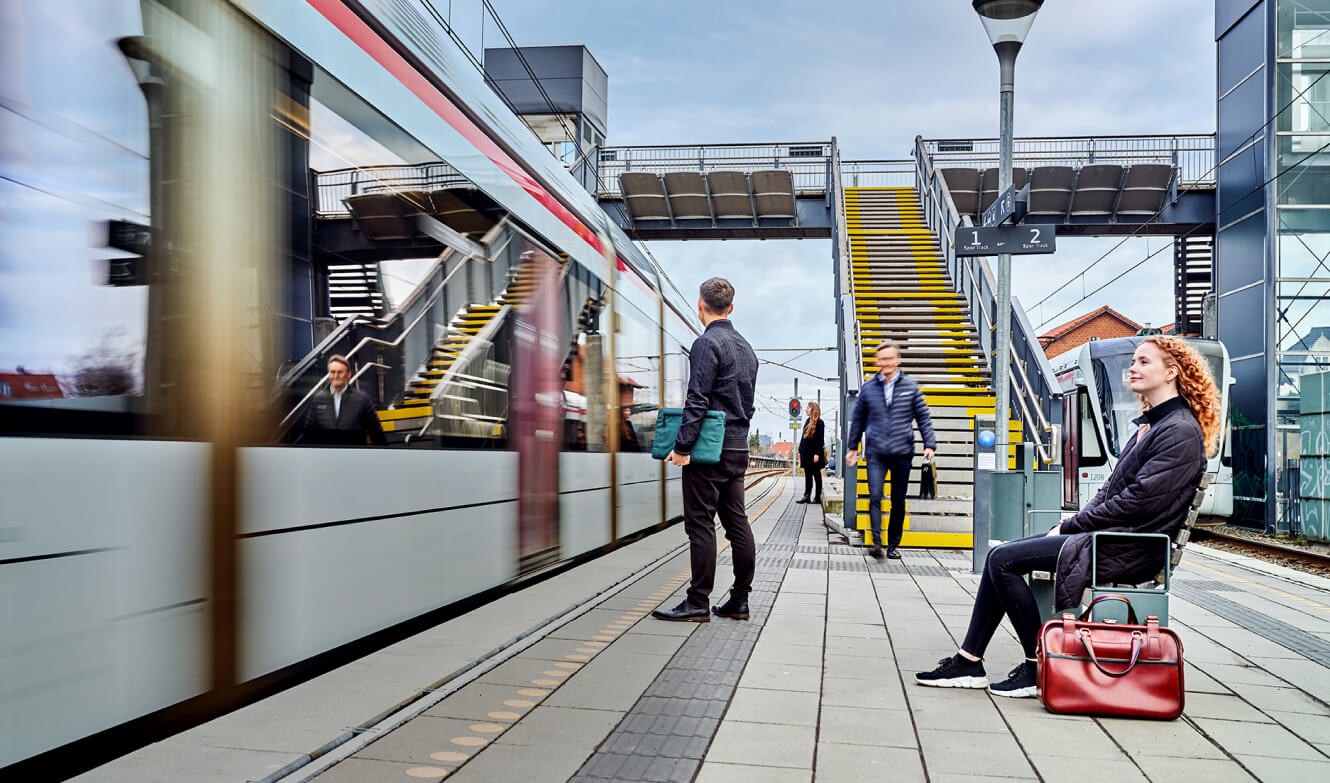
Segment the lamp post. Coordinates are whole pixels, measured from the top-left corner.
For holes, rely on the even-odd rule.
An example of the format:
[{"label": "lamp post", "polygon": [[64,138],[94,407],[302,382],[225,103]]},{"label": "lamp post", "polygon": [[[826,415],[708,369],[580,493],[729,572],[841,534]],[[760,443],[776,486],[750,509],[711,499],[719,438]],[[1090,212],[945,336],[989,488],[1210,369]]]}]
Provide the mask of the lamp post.
[{"label": "lamp post", "polygon": [[[972,6],[979,15],[1000,63],[1000,160],[998,195],[1012,186],[1014,69],[1017,55],[1044,0],[973,0]],[[1008,462],[1010,365],[1011,254],[999,254],[998,259],[998,287],[995,310],[996,326],[996,342],[994,358],[994,384],[996,388],[996,435],[997,471],[1006,471]]]}]

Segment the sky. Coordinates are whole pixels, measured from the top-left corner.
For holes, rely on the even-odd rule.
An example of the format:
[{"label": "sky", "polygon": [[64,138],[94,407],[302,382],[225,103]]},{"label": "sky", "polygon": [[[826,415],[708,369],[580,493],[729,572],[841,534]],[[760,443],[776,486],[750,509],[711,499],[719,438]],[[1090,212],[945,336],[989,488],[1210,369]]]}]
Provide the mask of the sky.
[{"label": "sky", "polygon": [[[788,142],[837,139],[845,159],[907,158],[915,136],[961,138],[997,135],[997,61],[970,4],[961,0],[826,2],[642,2],[638,0],[491,0],[519,44],[585,43],[609,76],[609,145]],[[132,347],[142,338],[143,289],[102,286],[103,260],[117,253],[100,248],[95,221],[116,217],[134,219],[146,209],[147,169],[141,95],[112,39],[136,32],[138,0],[22,0],[0,4],[6,42],[64,40],[84,52],[77,64],[60,56],[61,47],[0,46],[0,327],[0,368],[61,369],[68,361],[108,337]],[[1098,3],[1049,0],[1034,24],[1017,66],[1015,122],[1017,136],[1212,132],[1215,120],[1213,0],[1126,0]],[[730,278],[737,290],[734,322],[765,359],[793,362],[805,401],[822,396],[827,419],[835,419],[836,383],[817,379],[836,376],[835,351],[783,352],[768,349],[819,349],[836,345],[830,241],[651,242],[649,249],[688,298],[712,274]],[[1172,321],[1171,252],[1166,250],[1103,292],[1079,304],[1080,296],[1162,246],[1163,240],[1129,240],[1081,280],[1074,274],[1118,243],[1115,239],[1060,238],[1057,255],[1017,258],[1012,291],[1030,307],[1070,280],[1072,284],[1030,315],[1036,326],[1056,324],[1107,303],[1137,321],[1160,324]],[[789,433],[785,407],[796,373],[765,363],[759,375],[759,413],[753,424],[765,434]],[[434,0],[435,7],[451,6],[456,30],[477,49],[481,48],[480,0]],[[482,33],[491,47],[501,38],[491,21]],[[14,249],[42,247],[39,263]]]},{"label": "sky", "polygon": [[[584,43],[609,75],[608,145],[788,142],[837,139],[845,159],[909,158],[915,138],[993,138],[998,132],[997,60],[970,3],[961,0],[844,2],[634,2],[493,0],[498,12],[518,44]],[[1216,106],[1213,0],[1121,0],[1111,3],[1049,0],[1038,15],[1017,64],[1015,115],[1016,136],[1060,136],[1214,132]],[[830,347],[836,345],[831,245],[823,240],[650,242],[650,249],[686,297],[709,275],[725,275],[737,287],[734,324],[757,349]],[[1168,242],[1160,238],[1130,240],[1081,278],[1074,275],[1118,244],[1117,238],[1061,238],[1056,255],[1017,257],[1013,265],[1013,294],[1030,309],[1067,281],[1073,283],[1029,315],[1034,325],[1051,327],[1106,304],[1134,320],[1158,325],[1172,322],[1172,252],[1166,249],[1120,281],[1077,305],[1077,300]],[[753,425],[765,434],[790,433],[785,407],[796,373],[765,363],[759,371],[759,409]],[[812,401],[820,388],[827,418],[834,419],[838,384],[801,375],[799,396]],[[820,378],[837,375],[835,352],[818,351],[794,360],[792,365]],[[460,15],[453,21],[464,35],[479,31],[479,24]],[[791,359],[798,354],[762,351],[762,359]],[[485,35],[491,47],[498,34],[489,26]]]}]

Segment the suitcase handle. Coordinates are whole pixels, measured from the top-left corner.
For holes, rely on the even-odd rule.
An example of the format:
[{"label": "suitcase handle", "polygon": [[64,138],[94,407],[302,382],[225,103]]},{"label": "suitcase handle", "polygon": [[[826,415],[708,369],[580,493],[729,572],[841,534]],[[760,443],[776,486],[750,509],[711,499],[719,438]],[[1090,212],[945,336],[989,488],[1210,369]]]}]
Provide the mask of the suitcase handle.
[{"label": "suitcase handle", "polygon": [[1132,632],[1132,643],[1130,660],[1126,668],[1119,672],[1114,672],[1107,669],[1100,663],[1094,650],[1091,637],[1092,635],[1090,629],[1081,629],[1080,634],[1082,642],[1095,666],[1105,675],[1116,678],[1124,676],[1132,671],[1138,661],[1142,646],[1143,636],[1140,632]]},{"label": "suitcase handle", "polygon": [[1139,622],[1129,599],[1122,595],[1118,594],[1106,594],[1094,598],[1087,607],[1079,619],[1083,622],[1090,620],[1093,608],[1101,601],[1110,600],[1116,600],[1121,601],[1127,605],[1128,613],[1128,624],[1133,625],[1139,625]]}]

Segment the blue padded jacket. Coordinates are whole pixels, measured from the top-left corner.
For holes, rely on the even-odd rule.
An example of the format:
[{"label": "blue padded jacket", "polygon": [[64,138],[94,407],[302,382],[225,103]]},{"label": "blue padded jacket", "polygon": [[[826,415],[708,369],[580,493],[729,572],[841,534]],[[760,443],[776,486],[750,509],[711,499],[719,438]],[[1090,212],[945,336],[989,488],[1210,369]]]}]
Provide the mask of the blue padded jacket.
[{"label": "blue padded jacket", "polygon": [[892,403],[888,410],[885,399],[884,386],[880,374],[876,374],[862,386],[854,406],[846,448],[856,450],[862,435],[866,444],[865,453],[896,456],[915,454],[915,449],[912,419],[917,423],[926,448],[937,449],[937,444],[931,422],[931,418],[924,396],[916,382],[902,371],[898,371],[899,376],[894,387]]}]

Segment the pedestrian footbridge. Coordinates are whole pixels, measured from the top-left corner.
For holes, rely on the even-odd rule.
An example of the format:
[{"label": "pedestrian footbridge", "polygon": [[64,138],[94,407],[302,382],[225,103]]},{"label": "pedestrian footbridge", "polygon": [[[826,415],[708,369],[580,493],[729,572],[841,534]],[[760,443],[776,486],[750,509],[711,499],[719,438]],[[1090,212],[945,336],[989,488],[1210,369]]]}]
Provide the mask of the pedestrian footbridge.
[{"label": "pedestrian footbridge", "polygon": [[[996,412],[992,384],[996,323],[1004,316],[1012,323],[1010,441],[1037,444],[1031,456],[1037,468],[1059,459],[1060,389],[1019,300],[1013,300],[1009,313],[996,312],[996,279],[987,259],[956,258],[955,230],[975,224],[998,195],[998,140],[917,140],[909,160],[842,161],[835,138],[826,143],[607,148],[601,151],[598,200],[632,237],[643,240],[829,238],[833,241],[843,403],[848,412],[861,382],[873,374],[873,349],[888,337],[902,345],[905,370],[921,384],[931,408],[938,440],[938,498],[918,500],[918,476],[911,477],[904,546],[968,547],[972,544],[973,417]],[[1028,222],[1054,225],[1060,235],[1170,235],[1178,238],[1175,309],[1178,324],[1200,324],[1200,301],[1193,290],[1207,288],[1214,208],[1213,135],[1039,138],[1015,140],[1015,189],[1028,189]],[[861,464],[847,482],[847,521],[871,542],[866,468]],[[1008,466],[1017,467],[1014,448]]]}]

